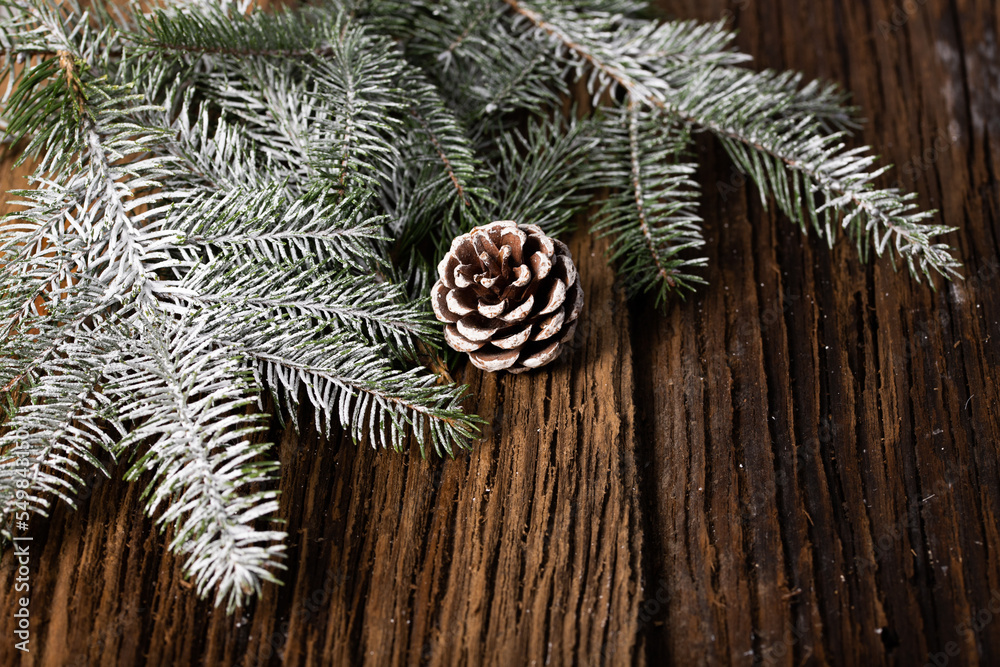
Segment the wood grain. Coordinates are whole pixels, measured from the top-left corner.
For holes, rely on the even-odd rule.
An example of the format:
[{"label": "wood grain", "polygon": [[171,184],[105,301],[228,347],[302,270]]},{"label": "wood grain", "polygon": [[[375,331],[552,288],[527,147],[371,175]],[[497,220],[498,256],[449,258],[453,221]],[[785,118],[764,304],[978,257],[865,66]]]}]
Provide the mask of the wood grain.
[{"label": "wood grain", "polygon": [[[1000,334],[1000,53],[996,50],[1000,18],[992,0],[664,0],[659,3],[672,17],[731,20],[758,67],[792,68],[843,83],[870,121],[853,141],[869,143],[899,168],[882,180],[920,193],[921,205],[938,208],[965,265],[966,280],[929,289],[883,262],[863,266],[848,243],[827,250],[758,199],[713,140],[698,141],[711,285],[659,312],[642,300],[627,304],[603,258],[605,244],[581,233],[569,240],[585,281],[587,307],[569,360],[549,372],[502,378],[468,371],[475,409],[492,421],[486,438],[471,452],[443,462],[355,447],[348,439],[271,429],[282,461],[281,512],[290,534],[285,586],[272,586],[239,617],[228,617],[197,599],[138,503],[139,486],[98,479],[76,513],[58,505],[50,520],[32,522],[32,653],[14,652],[10,614],[1,620],[0,663],[29,665],[102,664],[477,664],[991,665],[1000,663],[1000,395],[997,376]],[[15,564],[9,551],[0,558],[0,609],[13,609]],[[4,189],[23,186],[7,155],[0,181]]]}]

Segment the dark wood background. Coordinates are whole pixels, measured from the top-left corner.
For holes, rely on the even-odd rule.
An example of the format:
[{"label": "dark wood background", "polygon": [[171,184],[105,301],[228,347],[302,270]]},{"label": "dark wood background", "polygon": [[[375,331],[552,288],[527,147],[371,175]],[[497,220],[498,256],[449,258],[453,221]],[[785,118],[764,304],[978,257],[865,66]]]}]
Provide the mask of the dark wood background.
[{"label": "dark wood background", "polygon": [[[512,378],[467,373],[478,412],[493,421],[487,437],[473,451],[446,462],[355,447],[348,440],[274,430],[282,464],[281,516],[288,521],[290,551],[284,587],[268,586],[256,604],[233,618],[198,600],[138,503],[138,486],[98,479],[76,513],[59,505],[50,520],[31,523],[31,654],[15,654],[10,612],[0,620],[0,663],[32,665],[337,664],[544,664],[1000,665],[1000,421],[997,373],[1000,337],[1000,54],[996,47],[1000,20],[993,0],[662,0],[670,16],[732,20],[758,67],[794,68],[843,83],[870,120],[859,137],[900,167],[890,176],[961,230],[948,236],[965,262],[965,280],[929,289],[883,263],[864,267],[848,243],[827,251],[758,200],[713,141],[699,142],[711,285],[660,313],[643,301],[627,304],[602,256],[605,246],[581,233],[570,241],[585,281],[588,304],[571,360],[546,372]],[[0,609],[13,610],[15,563],[9,550],[0,561]],[[22,185],[7,156],[2,189]]]}]

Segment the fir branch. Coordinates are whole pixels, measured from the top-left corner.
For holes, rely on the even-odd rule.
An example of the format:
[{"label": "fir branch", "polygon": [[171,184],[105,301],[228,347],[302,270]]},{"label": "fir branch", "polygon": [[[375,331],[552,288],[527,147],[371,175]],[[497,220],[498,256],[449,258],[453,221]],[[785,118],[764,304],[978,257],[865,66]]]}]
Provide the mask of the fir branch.
[{"label": "fir branch", "polygon": [[[26,192],[28,210],[11,216],[24,221],[43,219],[35,230],[16,226],[13,239],[4,246],[44,244],[46,255],[74,256],[77,269],[92,271],[105,286],[104,302],[136,299],[142,307],[152,307],[158,298],[176,288],[172,282],[159,282],[156,272],[175,263],[163,249],[165,235],[154,221],[143,223],[162,209],[156,206],[171,196],[154,192],[159,185],[155,177],[163,173],[168,159],[141,156],[166,135],[162,130],[141,127],[129,121],[126,110],[143,110],[127,86],[112,85],[102,80],[83,79],[78,67],[83,63],[63,51],[58,59],[58,72],[48,72],[56,78],[48,85],[38,86],[31,72],[23,96],[20,88],[7,112],[12,126],[20,130],[40,121],[36,116],[38,105],[52,105],[51,89],[61,90],[58,100],[65,112],[42,120],[51,122],[51,129],[37,134],[29,149],[45,150],[39,170],[62,170],[74,165],[79,171],[61,182],[50,182],[38,190]],[[50,225],[54,220],[74,231],[68,235]],[[150,209],[138,214],[139,207]]]},{"label": "fir branch", "polygon": [[599,142],[595,126],[590,123],[559,118],[545,119],[533,119],[523,133],[517,129],[506,130],[497,137],[489,163],[501,199],[491,211],[493,219],[529,220],[554,236],[568,231],[573,217],[589,203],[594,193],[596,174],[591,161],[595,156]]},{"label": "fir branch", "polygon": [[[7,392],[16,391],[22,384],[32,382],[49,363],[55,363],[61,348],[71,342],[96,320],[99,323],[108,318],[102,317],[104,308],[95,308],[92,304],[98,300],[99,292],[91,291],[87,298],[77,298],[72,292],[82,292],[78,283],[62,290],[59,299],[48,299],[43,307],[38,305],[39,297],[30,303],[41,312],[36,314],[6,311],[8,315],[6,325],[10,331],[3,339],[4,343],[0,348],[4,353],[0,362],[0,391]],[[5,293],[0,301],[0,307],[8,308],[10,301],[20,305],[24,300],[22,294]]]},{"label": "fir branch", "polygon": [[401,76],[405,63],[387,39],[370,37],[362,27],[345,23],[333,57],[320,63],[317,69],[318,96],[331,104],[335,114],[320,124],[339,139],[330,146],[317,146],[313,159],[320,172],[334,179],[343,189],[349,178],[376,185],[378,178],[391,173],[398,160],[398,148],[388,137],[398,136],[401,123],[396,112],[404,106],[395,94],[378,94],[377,90],[393,90],[392,84]]},{"label": "fir branch", "polygon": [[[876,159],[867,147],[848,149],[842,141],[843,133],[819,134],[814,119],[795,115],[777,119],[774,115],[783,105],[784,99],[769,97],[764,90],[748,94],[737,108],[733,100],[694,88],[678,96],[677,111],[686,121],[709,129],[720,139],[733,159],[757,183],[764,205],[768,196],[773,196],[781,210],[804,228],[809,222],[832,246],[838,225],[855,238],[862,259],[871,247],[881,257],[892,240],[896,256],[906,261],[912,275],[919,281],[921,272],[929,278],[932,270],[945,275],[958,276],[957,269],[960,265],[947,245],[933,243],[932,239],[957,228],[925,223],[937,212],[918,210],[915,194],[901,194],[895,189],[878,189],[872,183],[889,168],[870,170]],[[754,76],[722,71],[715,74],[717,90],[729,90],[737,86],[754,92]]]},{"label": "fir branch", "polygon": [[[432,440],[438,455],[453,455],[454,448],[463,448],[478,431],[459,405],[460,393],[449,387],[442,391],[434,376],[427,375],[419,376],[414,372],[394,372],[384,367],[372,367],[380,357],[361,347],[353,347],[345,360],[340,356],[325,359],[274,354],[258,349],[248,353],[259,361],[273,383],[283,387],[286,402],[300,386],[305,388],[312,402],[319,407],[328,433],[334,415],[341,415],[341,426],[348,428],[356,442],[368,437],[373,445],[403,451],[411,428],[423,455],[428,440]],[[344,339],[324,341],[328,344],[344,345]],[[370,421],[367,431],[362,427]]]},{"label": "fir branch", "polygon": [[630,104],[625,110],[609,113],[604,126],[610,149],[604,156],[604,184],[613,189],[593,230],[613,237],[610,254],[623,278],[633,292],[655,291],[655,305],[660,306],[671,293],[693,288],[693,283],[704,283],[704,279],[690,271],[706,264],[706,257],[687,257],[689,249],[702,248],[701,219],[697,214],[698,184],[691,179],[697,168],[681,161],[690,139],[686,131],[654,114],[644,113],[634,104]]},{"label": "fir branch", "polygon": [[74,496],[84,481],[79,472],[81,464],[86,464],[107,476],[107,471],[97,457],[98,451],[114,452],[114,440],[107,432],[117,427],[120,433],[124,428],[114,417],[113,403],[104,393],[101,387],[108,349],[92,336],[84,332],[71,340],[64,340],[53,350],[46,365],[47,373],[27,388],[31,402],[20,407],[6,425],[8,430],[0,439],[0,455],[4,459],[0,469],[0,533],[9,538],[13,514],[29,511],[46,516],[53,496],[75,507]]},{"label": "fir branch", "polygon": [[481,168],[465,129],[438,92],[421,71],[407,67],[398,82],[402,93],[413,100],[406,125],[406,134],[400,138],[400,158],[391,180],[383,185],[383,205],[393,218],[390,228],[396,240],[394,252],[400,256],[431,234],[436,245],[443,246],[455,235],[472,227],[483,219],[484,209],[493,200],[488,190],[484,187]]},{"label": "fir branch", "polygon": [[433,73],[435,83],[443,96],[473,131],[481,130],[477,122],[486,119],[503,124],[502,116],[520,110],[534,114],[538,109],[557,106],[562,96],[568,93],[560,67],[547,54],[543,46],[517,37],[503,20],[504,6],[493,0],[446,0],[431,5],[406,1],[388,0],[377,4],[364,15],[365,22],[401,40],[408,60],[423,70]]},{"label": "fir branch", "polygon": [[404,358],[416,358],[418,341],[431,339],[436,333],[435,321],[426,310],[420,309],[407,298],[403,286],[384,282],[365,283],[349,273],[332,274],[312,262],[266,263],[244,263],[238,282],[225,266],[240,265],[238,261],[216,263],[189,275],[188,282],[199,295],[190,301],[200,306],[228,305],[238,309],[256,310],[259,318],[293,319],[311,321],[320,327],[351,331],[371,344],[388,346],[394,355]]},{"label": "fir branch", "polygon": [[331,25],[328,13],[315,11],[308,8],[296,11],[282,10],[274,13],[256,12],[248,14],[230,12],[223,6],[204,3],[180,12],[157,8],[147,15],[136,15],[136,31],[132,37],[135,44],[151,53],[170,52],[195,56],[223,56],[242,59],[263,58],[286,58],[290,59],[327,58],[335,55],[334,43],[345,24]]},{"label": "fir branch", "polygon": [[[396,146],[389,138],[398,135],[401,124],[397,111],[402,107],[392,83],[399,78],[404,62],[389,39],[373,35],[338,11],[305,10],[231,17],[207,6],[183,12],[157,12],[152,19],[140,22],[140,30],[133,37],[147,57],[161,59],[176,57],[178,53],[212,63],[211,70],[197,75],[199,83],[209,89],[228,112],[243,122],[246,134],[276,162],[286,161],[305,171],[303,181],[332,178],[343,192],[354,178],[371,184],[390,174],[398,158]],[[308,54],[289,45],[309,44]]]},{"label": "fir branch", "polygon": [[417,109],[411,109],[410,113],[416,120],[425,133],[432,144],[447,174],[448,178],[454,187],[460,204],[467,207],[471,205],[471,203],[466,195],[466,189],[456,174],[456,170],[451,160],[446,153],[441,141],[438,137],[437,133],[432,129],[428,120]]},{"label": "fir branch", "polygon": [[196,258],[232,269],[241,265],[217,261],[219,254],[244,253],[229,258],[265,262],[298,261],[308,258],[320,263],[328,262],[370,273],[382,262],[376,252],[376,243],[384,240],[381,225],[384,219],[366,214],[370,197],[364,194],[353,194],[331,205],[309,196],[289,202],[280,187],[270,186],[256,192],[235,190],[224,194],[203,193],[184,202],[171,211],[167,223],[177,229],[178,244],[197,251]]},{"label": "fir branch", "polygon": [[184,100],[170,128],[176,133],[175,140],[167,143],[166,149],[183,169],[164,183],[173,187],[224,193],[234,191],[246,192],[267,190],[280,184],[288,195],[302,194],[292,186],[295,170],[285,169],[267,154],[256,150],[252,141],[248,140],[240,129],[223,116],[211,122],[211,109],[204,107],[198,113],[190,108],[191,92],[184,95]]},{"label": "fir branch", "polygon": [[213,334],[220,342],[233,346],[256,363],[255,371],[262,382],[271,388],[280,405],[285,405],[294,421],[300,392],[304,390],[316,412],[317,428],[327,432],[337,422],[358,441],[367,438],[373,445],[402,451],[411,432],[423,453],[427,444],[432,444],[439,455],[451,455],[456,448],[464,448],[478,432],[479,418],[462,412],[461,403],[464,387],[438,386],[436,376],[417,368],[404,371],[394,370],[385,363],[383,350],[344,333],[322,337],[323,328],[301,321],[278,316],[264,321],[252,310],[241,316],[230,310],[225,318],[212,317],[206,309],[204,317],[216,322]]},{"label": "fir branch", "polygon": [[[701,43],[682,59],[676,53],[667,60],[680,60],[679,66],[659,67],[631,58],[628,50],[599,46],[594,38],[587,39],[585,27],[574,25],[554,2],[537,2],[555,16],[551,20],[523,0],[504,0],[520,18],[557,43],[557,55],[572,54],[567,62],[581,69],[585,66],[592,70],[587,85],[595,99],[619,85],[633,103],[658,109],[696,128],[707,129],[720,138],[735,161],[754,179],[764,200],[772,194],[785,213],[805,227],[808,220],[832,244],[837,224],[851,231],[864,258],[869,243],[880,257],[891,240],[897,256],[905,260],[915,278],[934,270],[944,275],[956,275],[959,264],[946,245],[932,243],[931,238],[954,230],[948,227],[923,223],[934,213],[918,212],[912,195],[901,195],[894,189],[876,189],[872,183],[885,170],[867,171],[875,159],[866,155],[868,148],[846,150],[840,141],[841,133],[825,134],[817,114],[835,100],[829,88],[790,89],[788,80],[770,72],[754,73],[731,66],[742,59],[710,42],[709,49],[701,49]],[[833,125],[848,123],[828,109]]]},{"label": "fir branch", "polygon": [[587,85],[596,107],[605,91],[613,95],[619,85],[638,102],[653,105],[662,101],[661,91],[664,71],[679,70],[683,72],[695,72],[695,68],[739,64],[750,58],[731,49],[733,34],[723,29],[723,23],[701,24],[692,21],[661,23],[631,19],[623,16],[621,3],[593,2],[586,12],[556,0],[543,0],[533,3],[516,0],[503,0],[517,17],[516,25],[525,21],[557,47],[556,54],[581,77],[588,69]]},{"label": "fir branch", "polygon": [[261,415],[247,416],[245,407],[255,402],[254,391],[234,350],[216,344],[202,334],[201,324],[194,320],[165,320],[147,321],[123,349],[124,360],[109,367],[109,389],[122,403],[121,418],[138,423],[121,444],[124,448],[148,441],[148,448],[127,473],[126,479],[133,480],[146,471],[153,475],[143,494],[150,516],[160,512],[156,522],[163,528],[174,527],[171,549],[187,556],[184,570],[195,579],[199,596],[216,589],[215,604],[225,603],[230,612],[260,590],[261,581],[277,582],[272,570],[285,568],[279,561],[284,552],[284,532],[253,529],[251,523],[278,510],[277,490],[250,490],[257,485],[269,483],[278,464],[259,460],[271,445],[252,443],[246,438],[263,429]]}]

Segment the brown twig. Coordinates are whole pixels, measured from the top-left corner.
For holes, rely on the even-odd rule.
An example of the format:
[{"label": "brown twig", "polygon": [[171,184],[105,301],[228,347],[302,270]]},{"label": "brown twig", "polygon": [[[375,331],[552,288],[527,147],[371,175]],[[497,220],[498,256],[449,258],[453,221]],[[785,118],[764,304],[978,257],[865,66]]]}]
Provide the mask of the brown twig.
[{"label": "brown twig", "polygon": [[67,51],[62,50],[57,52],[59,59],[59,65],[62,70],[66,78],[67,84],[77,103],[81,117],[86,114],[86,96],[77,73],[75,61],[72,55]]},{"label": "brown twig", "polygon": [[418,340],[417,343],[417,349],[420,361],[427,368],[439,376],[438,384],[455,384],[455,380],[451,375],[446,364],[439,354],[438,354],[423,342]]},{"label": "brown twig", "polygon": [[647,220],[643,198],[639,158],[637,123],[634,101],[630,100],[628,108],[629,114],[629,128],[630,154],[632,170],[633,186],[641,231],[660,275],[672,289],[677,285],[672,276],[673,271],[668,271],[661,262],[660,255],[652,236]]},{"label": "brown twig", "polygon": [[470,204],[465,195],[464,189],[459,180],[454,172],[451,162],[445,153],[439,141],[434,133],[430,128],[429,123],[415,109],[411,109],[411,113],[418,121],[428,135],[445,167],[452,182],[457,190],[462,202],[468,207]]}]

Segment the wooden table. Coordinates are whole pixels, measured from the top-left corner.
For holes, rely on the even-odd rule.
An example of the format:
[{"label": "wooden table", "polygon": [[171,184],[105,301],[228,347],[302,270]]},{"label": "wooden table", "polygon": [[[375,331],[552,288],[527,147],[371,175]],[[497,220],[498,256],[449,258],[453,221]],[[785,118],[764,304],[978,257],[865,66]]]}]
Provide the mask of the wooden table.
[{"label": "wooden table", "polygon": [[[789,67],[844,83],[870,120],[858,138],[901,167],[889,175],[961,230],[949,236],[966,265],[964,282],[938,283],[936,293],[885,263],[863,266],[847,242],[828,251],[758,199],[712,140],[699,141],[710,286],[660,312],[641,300],[628,305],[603,256],[606,245],[581,232],[570,240],[585,280],[588,305],[572,360],[549,371],[515,378],[466,373],[478,411],[492,421],[487,438],[471,452],[443,461],[358,448],[347,440],[273,430],[282,461],[281,512],[291,536],[285,587],[268,586],[257,604],[232,618],[197,598],[139,505],[140,486],[98,479],[76,513],[60,504],[49,521],[34,521],[31,567],[32,651],[21,664],[401,664],[692,664],[1000,665],[1000,399],[997,380],[1000,306],[1000,20],[993,0],[665,0],[660,4],[674,16],[713,19],[729,15],[757,66]],[[0,609],[13,610],[15,563],[9,549],[0,560]],[[0,664],[14,662],[11,614],[3,613]],[[3,170],[2,188],[22,186],[21,171]]]}]

